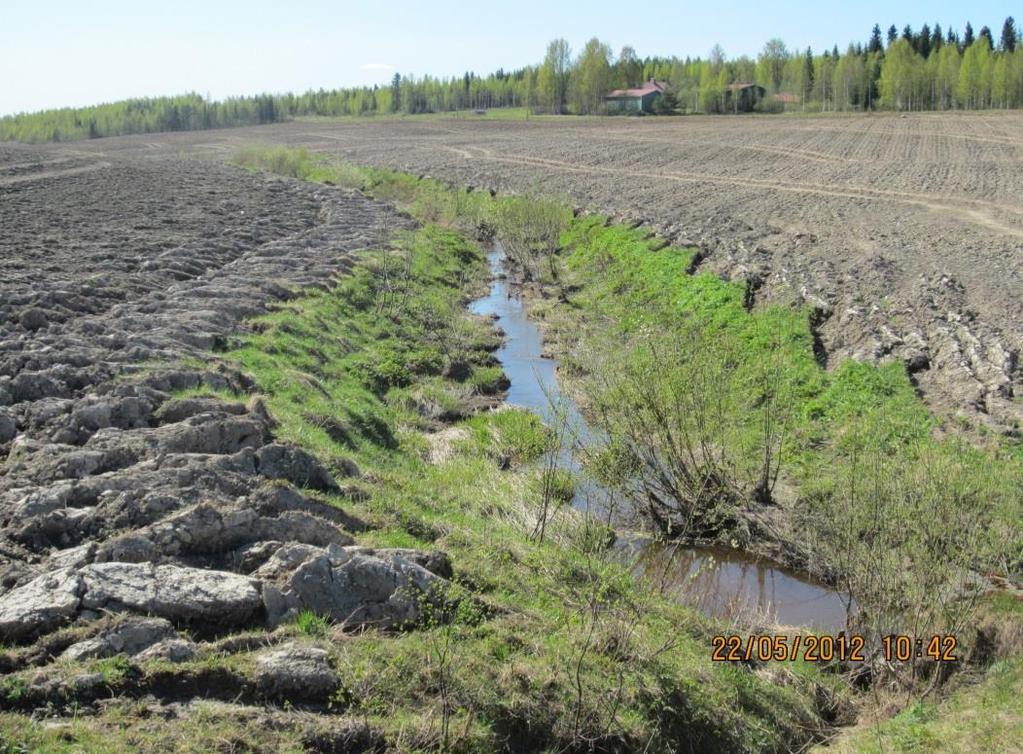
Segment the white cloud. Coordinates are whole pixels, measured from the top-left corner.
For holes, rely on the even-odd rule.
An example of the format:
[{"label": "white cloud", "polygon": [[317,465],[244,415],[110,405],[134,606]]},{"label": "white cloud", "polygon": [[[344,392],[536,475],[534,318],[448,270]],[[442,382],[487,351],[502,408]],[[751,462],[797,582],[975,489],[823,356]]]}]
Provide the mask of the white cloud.
[{"label": "white cloud", "polygon": [[360,69],[366,71],[375,71],[382,72],[394,70],[396,68],[390,64],[378,63],[365,63],[358,66]]}]

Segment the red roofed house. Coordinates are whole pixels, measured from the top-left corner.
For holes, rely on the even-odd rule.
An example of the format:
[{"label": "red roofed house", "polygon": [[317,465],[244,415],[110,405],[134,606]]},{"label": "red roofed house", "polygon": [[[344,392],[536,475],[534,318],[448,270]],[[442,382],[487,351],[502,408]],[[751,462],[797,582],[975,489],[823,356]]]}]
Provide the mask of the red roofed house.
[{"label": "red roofed house", "polygon": [[609,112],[615,113],[632,112],[652,112],[651,107],[654,100],[662,95],[668,85],[652,78],[639,87],[635,88],[613,90],[604,98]]}]

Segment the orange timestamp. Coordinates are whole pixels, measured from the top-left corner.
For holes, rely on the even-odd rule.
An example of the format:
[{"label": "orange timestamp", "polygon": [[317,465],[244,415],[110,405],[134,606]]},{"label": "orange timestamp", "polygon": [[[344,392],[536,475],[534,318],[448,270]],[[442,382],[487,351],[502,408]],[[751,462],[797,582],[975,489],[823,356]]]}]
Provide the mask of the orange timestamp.
[{"label": "orange timestamp", "polygon": [[[718,662],[783,661],[830,662],[866,662],[867,642],[862,635],[845,633],[836,635],[716,635],[712,637],[712,660]],[[904,635],[883,636],[879,647],[885,660],[891,662],[908,662],[914,659],[927,659],[937,662],[956,662],[958,641],[954,635],[934,635],[925,639],[917,639]]]}]

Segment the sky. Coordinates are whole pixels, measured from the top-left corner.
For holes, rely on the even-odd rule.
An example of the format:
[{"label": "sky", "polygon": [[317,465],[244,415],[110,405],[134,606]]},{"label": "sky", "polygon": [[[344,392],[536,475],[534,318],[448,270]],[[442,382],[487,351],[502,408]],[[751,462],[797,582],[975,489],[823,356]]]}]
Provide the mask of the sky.
[{"label": "sky", "polygon": [[511,2],[385,0],[351,2],[347,0],[161,0],[114,0],[26,2],[0,0],[0,114],[193,91],[215,97],[387,83],[394,73],[449,76],[471,70],[483,75],[499,68],[510,70],[540,61],[549,40],[564,36],[576,51],[593,35],[610,44],[616,53],[624,45],[632,45],[639,55],[705,56],[716,42],[731,56],[756,55],[768,38],[781,37],[790,48],[819,49],[867,39],[873,24],[920,27],[924,23],[962,28],[969,19],[976,31],[988,24],[997,38],[1006,15],[1023,19],[1023,2],[962,1],[901,2],[866,0],[854,3],[753,0],[706,2],[649,0],[640,5],[579,0],[515,0]]}]

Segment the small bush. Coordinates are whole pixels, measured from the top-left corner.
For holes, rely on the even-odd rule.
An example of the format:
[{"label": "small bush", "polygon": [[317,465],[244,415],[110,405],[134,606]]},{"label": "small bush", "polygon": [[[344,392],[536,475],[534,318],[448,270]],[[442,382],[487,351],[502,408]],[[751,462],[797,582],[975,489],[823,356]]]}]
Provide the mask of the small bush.
[{"label": "small bush", "polygon": [[285,176],[302,179],[308,179],[316,166],[308,150],[283,147],[250,147],[238,151],[233,158],[235,163],[250,170],[263,170]]}]

